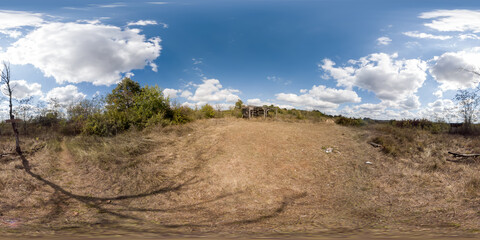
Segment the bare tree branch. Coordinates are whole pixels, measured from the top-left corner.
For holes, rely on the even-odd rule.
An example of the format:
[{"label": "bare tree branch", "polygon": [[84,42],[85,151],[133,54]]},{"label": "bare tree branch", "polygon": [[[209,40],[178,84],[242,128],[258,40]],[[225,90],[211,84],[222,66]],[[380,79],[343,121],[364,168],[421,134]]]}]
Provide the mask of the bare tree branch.
[{"label": "bare tree branch", "polygon": [[15,134],[16,146],[16,151],[20,156],[22,153],[20,146],[19,133],[17,128],[17,124],[15,118],[13,114],[13,105],[12,100],[13,90],[11,85],[11,81],[10,64],[6,62],[3,62],[3,69],[1,73],[1,79],[0,83],[5,85],[6,86],[7,96],[9,100],[9,110],[10,120],[14,134]]}]

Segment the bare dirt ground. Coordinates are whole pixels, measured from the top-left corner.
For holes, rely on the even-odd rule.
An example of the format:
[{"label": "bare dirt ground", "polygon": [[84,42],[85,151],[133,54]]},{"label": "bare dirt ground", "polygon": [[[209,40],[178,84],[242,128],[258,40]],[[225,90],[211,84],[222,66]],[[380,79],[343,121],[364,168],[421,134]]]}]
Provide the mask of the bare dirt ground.
[{"label": "bare dirt ground", "polygon": [[[446,195],[442,189],[446,184],[435,183],[439,190],[422,187],[421,172],[412,173],[367,143],[368,134],[362,130],[339,126],[332,123],[305,123],[228,119],[215,119],[194,122],[188,125],[154,129],[147,132],[134,132],[108,140],[80,137],[64,140],[27,157],[37,178],[25,172],[18,161],[0,160],[0,236],[49,236],[130,235],[150,237],[161,236],[233,236],[288,236],[321,238],[327,236],[344,237],[364,234],[387,236],[407,233],[413,236],[456,236],[475,237],[480,227],[479,202],[463,203]],[[417,191],[430,191],[426,195]]]}]

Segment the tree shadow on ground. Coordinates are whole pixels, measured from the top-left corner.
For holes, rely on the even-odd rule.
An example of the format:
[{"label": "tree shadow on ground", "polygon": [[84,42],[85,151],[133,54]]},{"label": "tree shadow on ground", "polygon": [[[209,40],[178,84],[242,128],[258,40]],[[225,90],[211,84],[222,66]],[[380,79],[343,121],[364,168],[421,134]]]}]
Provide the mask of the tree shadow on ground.
[{"label": "tree shadow on ground", "polygon": [[[55,191],[51,198],[58,197],[63,201],[70,199],[78,201],[85,204],[90,207],[95,209],[99,212],[123,219],[128,219],[136,221],[139,223],[146,222],[146,220],[125,212],[167,212],[188,211],[201,205],[219,201],[243,192],[239,192],[220,195],[208,200],[193,204],[184,205],[171,208],[141,208],[124,206],[116,201],[131,199],[145,198],[145,197],[172,192],[177,192],[186,187],[201,182],[196,177],[192,177],[181,183],[176,183],[151,191],[137,194],[127,195],[123,195],[108,197],[97,197],[81,195],[73,193],[33,172],[29,162],[23,154],[19,154],[22,162],[22,169],[29,175],[44,184],[49,186]],[[291,196],[285,196],[279,206],[265,214],[251,218],[226,222],[198,224],[193,223],[173,224],[160,224],[160,226],[167,228],[198,227],[226,226],[258,223],[259,222],[276,217],[284,211],[286,207],[297,199],[305,197],[307,193],[303,193]],[[50,199],[49,203],[59,204],[57,200]],[[118,208],[107,208],[103,205],[114,206]],[[58,211],[51,213],[54,215],[59,215]],[[130,232],[136,232],[134,228],[130,228]],[[185,174],[184,170],[179,174]],[[195,166],[192,170],[196,169]]]},{"label": "tree shadow on ground", "polygon": [[130,199],[142,198],[163,193],[179,191],[180,189],[189,185],[197,183],[194,177],[191,178],[180,184],[175,184],[152,191],[138,194],[128,195],[123,195],[111,197],[96,197],[80,195],[71,192],[52,182],[33,172],[32,171],[29,162],[23,154],[19,154],[22,162],[22,168],[27,174],[53,189],[57,192],[62,194],[71,199],[73,199],[88,205],[88,206],[96,209],[100,212],[106,213],[114,216],[127,219],[142,220],[136,217],[115,212],[102,207],[102,205],[108,201],[114,201]]}]

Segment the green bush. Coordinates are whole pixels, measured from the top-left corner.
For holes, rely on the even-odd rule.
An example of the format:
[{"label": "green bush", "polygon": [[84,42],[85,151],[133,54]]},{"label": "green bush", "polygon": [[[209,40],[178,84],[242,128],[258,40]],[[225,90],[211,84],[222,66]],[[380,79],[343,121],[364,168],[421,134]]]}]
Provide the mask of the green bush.
[{"label": "green bush", "polygon": [[128,112],[130,117],[129,121],[139,129],[145,128],[150,119],[155,116],[158,118],[160,116],[164,117],[173,114],[166,114],[171,111],[169,105],[168,100],[164,98],[161,90],[156,86],[152,87],[146,86],[141,88],[140,92],[133,96],[133,103],[131,109],[128,109],[124,112]]},{"label": "green bush", "polygon": [[349,118],[341,116],[335,120],[335,123],[340,125],[347,126],[356,126],[356,127],[365,125],[365,123],[362,119],[358,118],[359,119],[353,118]]},{"label": "green bush", "polygon": [[200,110],[200,111],[202,114],[204,118],[214,118],[216,114],[216,112],[212,106],[208,104],[205,104]]},{"label": "green bush", "polygon": [[97,112],[86,119],[83,132],[87,134],[91,134],[105,136],[110,136],[134,127],[140,130],[146,127],[160,123],[163,125],[170,124],[175,121],[182,122],[185,120],[171,109],[168,98],[165,99],[162,92],[157,85],[152,87],[148,86],[142,87],[136,82],[128,78],[124,78],[117,86],[106,98],[106,108],[104,112]]},{"label": "green bush", "polygon": [[434,134],[448,132],[450,128],[449,124],[448,124],[444,122],[433,122],[426,119],[410,119],[406,120],[391,120],[390,123],[393,126],[401,128],[409,128],[422,129],[430,132]]},{"label": "green bush", "polygon": [[83,131],[86,134],[90,135],[109,136],[113,135],[117,133],[117,126],[113,124],[107,116],[106,114],[98,113],[96,113],[88,118],[85,124]]},{"label": "green bush", "polygon": [[180,106],[172,109],[173,116],[172,117],[172,123],[175,124],[182,124],[190,122],[194,120],[194,110],[193,110],[187,106]]}]

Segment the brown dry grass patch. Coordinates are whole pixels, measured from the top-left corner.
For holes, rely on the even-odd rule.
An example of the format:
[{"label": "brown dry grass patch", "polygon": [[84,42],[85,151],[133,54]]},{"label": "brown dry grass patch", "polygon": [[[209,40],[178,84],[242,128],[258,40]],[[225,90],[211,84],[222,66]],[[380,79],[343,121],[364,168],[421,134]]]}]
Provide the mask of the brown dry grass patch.
[{"label": "brown dry grass patch", "polygon": [[[264,233],[319,232],[371,230],[435,229],[439,231],[455,231],[474,232],[480,228],[478,163],[453,163],[445,161],[447,150],[465,150],[477,146],[459,137],[416,132],[403,136],[395,131],[355,129],[324,123],[308,123],[229,119],[199,120],[182,126],[156,127],[141,132],[131,131],[113,138],[81,137],[47,140],[47,147],[29,158],[33,171],[72,194],[68,196],[37,181],[17,167],[18,161],[7,161],[0,163],[0,219],[17,219],[23,223],[19,228],[0,227],[1,232],[30,231],[89,231],[100,226],[110,229],[121,228],[131,231],[170,232]],[[375,137],[386,139],[396,146],[396,154],[384,153],[366,143]]]}]

